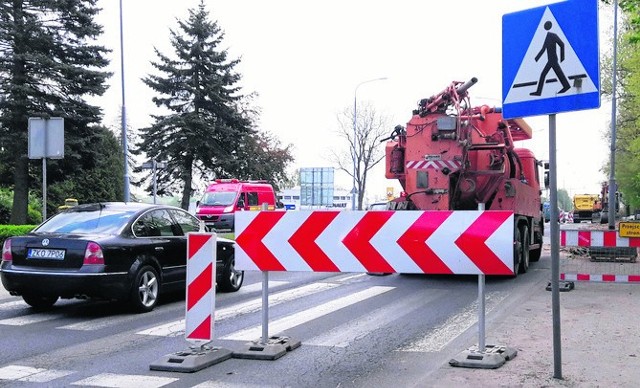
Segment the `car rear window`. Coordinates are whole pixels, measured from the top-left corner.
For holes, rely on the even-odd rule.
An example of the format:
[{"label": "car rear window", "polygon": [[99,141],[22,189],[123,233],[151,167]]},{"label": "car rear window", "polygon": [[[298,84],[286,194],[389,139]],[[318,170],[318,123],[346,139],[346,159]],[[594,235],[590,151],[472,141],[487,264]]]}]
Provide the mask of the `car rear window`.
[{"label": "car rear window", "polygon": [[36,233],[57,233],[64,234],[68,233],[81,234],[116,234],[128,221],[135,212],[135,210],[117,210],[104,208],[102,209],[97,209],[77,211],[68,211],[60,213],[52,217],[34,231]]}]

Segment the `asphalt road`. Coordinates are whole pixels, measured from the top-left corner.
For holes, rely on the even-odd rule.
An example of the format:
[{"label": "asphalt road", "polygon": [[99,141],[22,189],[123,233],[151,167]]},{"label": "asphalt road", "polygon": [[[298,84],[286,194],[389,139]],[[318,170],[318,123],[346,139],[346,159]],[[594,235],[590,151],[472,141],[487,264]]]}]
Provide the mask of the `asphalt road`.
[{"label": "asphalt road", "polygon": [[[237,359],[233,358],[193,373],[150,371],[149,366],[165,355],[188,349],[189,344],[184,338],[184,300],[181,294],[169,295],[157,309],[147,314],[132,314],[115,304],[98,301],[61,300],[49,312],[32,311],[20,298],[0,292],[0,386],[31,386],[35,383],[51,386],[71,385],[124,387],[129,386],[148,387],[221,386],[226,387],[255,386],[330,387],[413,386],[435,371],[446,366],[451,358],[478,342],[477,311],[478,283],[476,276],[436,276],[408,275],[370,276],[366,274],[292,273],[270,273],[269,335],[285,335],[303,344],[275,361]],[[261,273],[247,273],[244,287],[237,293],[217,295],[214,346],[232,350],[244,349],[249,341],[260,339],[261,332]],[[539,263],[533,263],[528,273],[513,279],[486,277],[486,328],[489,333],[492,325],[509,319],[511,309],[526,300],[549,276],[549,258],[543,256]]]}]

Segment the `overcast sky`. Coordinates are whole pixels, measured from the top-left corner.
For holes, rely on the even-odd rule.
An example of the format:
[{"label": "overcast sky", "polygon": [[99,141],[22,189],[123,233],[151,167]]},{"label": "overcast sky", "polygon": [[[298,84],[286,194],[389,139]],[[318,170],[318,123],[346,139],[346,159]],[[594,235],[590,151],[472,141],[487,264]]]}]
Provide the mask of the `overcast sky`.
[{"label": "overcast sky", "polygon": [[[257,92],[256,102],[262,112],[259,127],[274,134],[284,144],[294,144],[295,167],[330,167],[329,150],[348,146],[335,134],[338,128],[337,115],[346,108],[353,108],[355,87],[364,81],[384,76],[388,79],[360,85],[357,94],[358,101],[371,104],[379,113],[389,118],[389,133],[396,124],[406,125],[418,100],[437,93],[454,80],[465,81],[475,76],[480,80],[470,91],[472,104],[501,106],[502,18],[504,14],[552,3],[538,0],[453,0],[445,1],[405,0],[394,2],[373,0],[277,1],[246,0],[226,1],[205,0],[210,15],[226,34],[222,47],[228,48],[232,58],[242,58],[237,70],[243,77],[241,84],[246,93]],[[154,93],[141,82],[141,78],[153,71],[149,63],[156,60],[153,50],[156,46],[163,54],[174,55],[169,43],[169,29],[177,29],[176,19],[186,19],[188,9],[198,6],[200,0],[123,0],[123,14],[126,109],[129,126],[137,129],[150,125],[150,114],[159,112],[151,101]],[[602,137],[611,119],[611,102],[603,99],[601,109],[557,114],[558,186],[569,190],[570,194],[581,192],[598,192],[600,182],[609,178],[599,170],[608,157],[610,142]],[[112,87],[98,103],[104,108],[106,124],[118,128],[121,99],[119,4],[117,0],[101,0],[97,3],[104,9],[97,21],[105,27],[104,44],[111,49]],[[517,145],[532,149],[540,159],[548,159],[548,119],[546,115],[526,119],[534,130],[534,139]],[[400,190],[397,182],[384,179],[383,163],[369,174],[367,195],[371,200],[384,196],[388,185]],[[601,53],[610,47],[612,8],[600,8]],[[351,179],[345,173],[336,172],[336,186],[351,189]]]}]

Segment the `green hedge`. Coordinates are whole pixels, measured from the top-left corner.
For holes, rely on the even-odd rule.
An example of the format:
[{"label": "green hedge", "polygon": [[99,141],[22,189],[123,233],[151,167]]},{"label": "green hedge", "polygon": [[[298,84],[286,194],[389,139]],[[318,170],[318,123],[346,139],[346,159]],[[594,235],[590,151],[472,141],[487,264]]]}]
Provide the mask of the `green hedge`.
[{"label": "green hedge", "polygon": [[0,244],[2,244],[6,238],[13,236],[28,234],[32,230],[38,225],[0,225]]}]

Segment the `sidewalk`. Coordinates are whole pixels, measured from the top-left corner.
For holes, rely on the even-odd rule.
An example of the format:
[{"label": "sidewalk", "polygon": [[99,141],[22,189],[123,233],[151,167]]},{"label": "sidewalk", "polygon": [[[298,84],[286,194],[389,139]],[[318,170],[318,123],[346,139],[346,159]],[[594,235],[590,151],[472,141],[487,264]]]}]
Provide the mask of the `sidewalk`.
[{"label": "sidewalk", "polygon": [[496,369],[479,369],[444,366],[420,386],[439,387],[640,387],[640,284],[575,282],[575,289],[567,292],[560,292],[561,379],[554,378],[553,326],[551,292],[545,290],[544,284],[526,301],[516,307],[511,319],[486,327],[487,344],[505,345],[516,349],[518,353],[515,358]]}]

